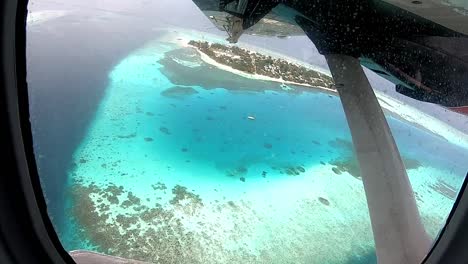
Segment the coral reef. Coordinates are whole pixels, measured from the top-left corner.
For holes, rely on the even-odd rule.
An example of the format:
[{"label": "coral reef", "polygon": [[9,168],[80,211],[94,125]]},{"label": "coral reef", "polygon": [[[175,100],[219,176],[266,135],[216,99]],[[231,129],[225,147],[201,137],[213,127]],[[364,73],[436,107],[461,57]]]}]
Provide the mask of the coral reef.
[{"label": "coral reef", "polygon": [[172,87],[167,89],[161,92],[161,95],[166,97],[177,98],[181,98],[193,95],[198,94],[198,93],[195,89],[191,87],[179,86],[174,86]]},{"label": "coral reef", "polygon": [[168,128],[165,127],[161,127],[159,128],[160,132],[161,132],[167,135],[170,135],[171,133]]},{"label": "coral reef", "polygon": [[446,197],[453,200],[456,198],[457,194],[457,189],[454,187],[445,182],[445,181],[438,179],[438,181],[434,184],[430,186],[430,188],[441,194]]},{"label": "coral reef", "polygon": [[330,204],[330,202],[326,199],[322,197],[319,197],[318,200],[323,204],[327,206],[331,205]]}]

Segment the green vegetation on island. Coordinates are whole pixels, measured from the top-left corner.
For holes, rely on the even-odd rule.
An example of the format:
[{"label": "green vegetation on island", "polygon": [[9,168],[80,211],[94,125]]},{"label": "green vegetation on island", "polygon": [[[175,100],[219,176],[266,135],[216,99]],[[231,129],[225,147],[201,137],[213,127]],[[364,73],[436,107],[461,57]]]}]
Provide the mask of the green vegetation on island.
[{"label": "green vegetation on island", "polygon": [[282,80],[286,82],[293,82],[299,84],[329,88],[333,85],[333,81],[331,77],[295,63],[254,52],[234,46],[229,46],[216,43],[209,43],[205,41],[199,41],[191,40],[188,44],[194,47],[218,63],[225,65],[237,70],[247,73],[260,75]]}]

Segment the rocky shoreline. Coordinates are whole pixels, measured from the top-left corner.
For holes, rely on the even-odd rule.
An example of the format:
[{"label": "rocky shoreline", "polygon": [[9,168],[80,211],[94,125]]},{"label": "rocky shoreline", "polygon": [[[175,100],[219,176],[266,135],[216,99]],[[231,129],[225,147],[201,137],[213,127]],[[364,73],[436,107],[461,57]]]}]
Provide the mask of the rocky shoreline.
[{"label": "rocky shoreline", "polygon": [[332,88],[333,82],[331,77],[322,73],[309,69],[303,66],[280,59],[254,52],[235,46],[229,46],[216,43],[211,43],[204,41],[200,41],[190,40],[188,44],[218,63],[248,74],[264,76],[296,84],[317,87]]}]

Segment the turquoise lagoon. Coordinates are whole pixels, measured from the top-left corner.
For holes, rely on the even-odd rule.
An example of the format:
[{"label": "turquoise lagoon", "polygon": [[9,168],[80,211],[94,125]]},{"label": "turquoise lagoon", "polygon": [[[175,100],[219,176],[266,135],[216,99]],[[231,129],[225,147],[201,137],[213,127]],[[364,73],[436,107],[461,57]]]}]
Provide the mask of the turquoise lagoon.
[{"label": "turquoise lagoon", "polygon": [[[349,130],[339,99],[335,94],[314,88],[291,86],[285,91],[279,83],[245,78],[205,63],[193,48],[160,40],[152,42],[121,60],[109,73],[109,86],[85,137],[73,156],[74,166],[69,170],[67,210],[71,220],[58,232],[67,250],[84,249],[157,263],[375,263],[374,245],[363,185],[358,172]],[[467,171],[468,149],[445,139],[388,112],[387,118],[405,162],[426,230],[434,239],[444,223]]]}]

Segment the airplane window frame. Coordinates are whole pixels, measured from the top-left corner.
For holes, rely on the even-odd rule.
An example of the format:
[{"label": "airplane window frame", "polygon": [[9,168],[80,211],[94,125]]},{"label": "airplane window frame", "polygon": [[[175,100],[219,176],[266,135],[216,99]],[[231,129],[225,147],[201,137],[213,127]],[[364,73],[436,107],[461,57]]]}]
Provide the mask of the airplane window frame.
[{"label": "airplane window frame", "polygon": [[[2,13],[2,27],[0,27],[2,52],[0,56],[2,61],[0,75],[0,117],[5,129],[0,132],[0,140],[4,154],[8,157],[3,159],[4,165],[3,181],[0,185],[0,209],[3,217],[0,217],[0,263],[75,263],[62,246],[48,217],[46,204],[41,188],[33,150],[31,127],[29,120],[28,90],[26,79],[26,21],[28,0],[5,0],[0,3],[0,13]],[[466,177],[445,225],[423,263],[431,264],[440,263],[468,263],[468,251],[464,249],[468,243],[468,193],[466,189],[468,182]]]},{"label": "airplane window frame", "polygon": [[0,3],[0,11],[2,19],[2,27],[0,27],[1,41],[1,55],[0,87],[4,87],[0,96],[2,112],[1,119],[5,125],[0,138],[4,157],[3,176],[1,187],[0,209],[4,217],[0,217],[0,259],[2,263],[75,263],[61,245],[48,216],[46,204],[41,188],[33,151],[31,127],[30,128],[26,76],[26,32],[27,0],[5,0]]}]

